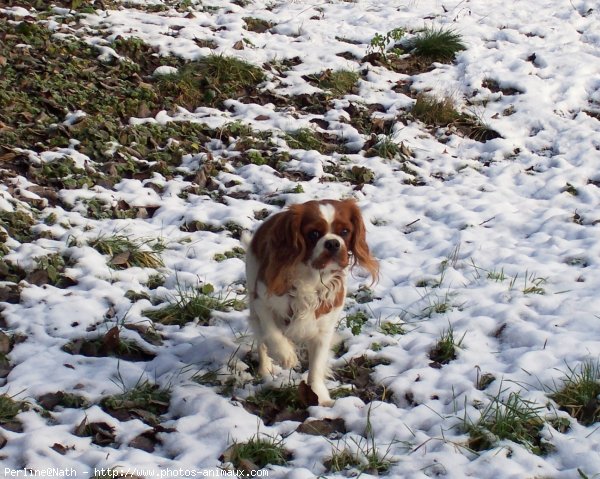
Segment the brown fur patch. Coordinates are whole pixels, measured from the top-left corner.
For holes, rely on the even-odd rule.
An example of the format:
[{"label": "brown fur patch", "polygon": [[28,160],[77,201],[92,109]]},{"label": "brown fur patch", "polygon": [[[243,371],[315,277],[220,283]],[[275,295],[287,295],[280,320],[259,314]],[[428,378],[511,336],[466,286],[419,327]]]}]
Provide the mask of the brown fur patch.
[{"label": "brown fur patch", "polygon": [[330,312],[334,309],[339,307],[343,304],[345,297],[345,288],[340,288],[337,293],[333,303],[321,302],[315,313],[316,318],[317,318]]}]

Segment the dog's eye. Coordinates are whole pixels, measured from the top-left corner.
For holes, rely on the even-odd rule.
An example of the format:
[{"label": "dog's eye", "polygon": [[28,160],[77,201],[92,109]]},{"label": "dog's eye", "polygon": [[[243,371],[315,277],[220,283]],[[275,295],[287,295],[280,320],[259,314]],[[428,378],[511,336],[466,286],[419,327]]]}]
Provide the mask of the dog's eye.
[{"label": "dog's eye", "polygon": [[344,229],[338,234],[342,237],[345,237],[350,233],[348,229]]},{"label": "dog's eye", "polygon": [[308,238],[313,241],[317,241],[321,236],[321,233],[317,230],[313,230],[308,233]]}]

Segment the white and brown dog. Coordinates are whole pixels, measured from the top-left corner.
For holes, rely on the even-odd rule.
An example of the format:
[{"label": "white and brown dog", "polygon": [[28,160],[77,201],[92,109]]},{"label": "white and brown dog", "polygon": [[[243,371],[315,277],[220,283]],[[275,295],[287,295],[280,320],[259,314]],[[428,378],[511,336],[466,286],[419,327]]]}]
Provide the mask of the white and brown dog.
[{"label": "white and brown dog", "polygon": [[295,344],[307,345],[309,360],[308,384],[318,397],[320,406],[332,403],[325,381],[328,371],[327,366],[335,328],[339,320],[346,293],[346,274],[348,269],[357,265],[366,269],[376,281],[378,274],[378,263],[372,255],[366,242],[365,227],[359,208],[353,200],[319,200],[290,206],[287,210],[271,216],[255,232],[247,249],[246,270],[251,326],[257,341],[259,360],[259,373],[265,376],[273,373],[272,358],[284,368],[293,368],[298,362]]}]

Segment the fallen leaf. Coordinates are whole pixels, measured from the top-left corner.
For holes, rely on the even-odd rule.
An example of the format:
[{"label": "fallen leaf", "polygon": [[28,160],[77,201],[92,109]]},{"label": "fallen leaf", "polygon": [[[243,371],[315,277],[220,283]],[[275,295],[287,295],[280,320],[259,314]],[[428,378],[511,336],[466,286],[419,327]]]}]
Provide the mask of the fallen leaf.
[{"label": "fallen leaf", "polygon": [[299,401],[304,407],[315,406],[319,404],[318,396],[305,381],[301,381],[298,388]]},{"label": "fallen leaf", "polygon": [[25,280],[31,284],[38,286],[41,286],[49,283],[49,275],[48,271],[42,269],[33,271],[26,276]]},{"label": "fallen leaf", "polygon": [[76,436],[83,437],[92,437],[92,442],[101,446],[106,446],[112,444],[115,439],[114,428],[107,423],[101,422],[89,423],[85,417],[80,424],[75,428],[74,433]]},{"label": "fallen leaf", "polygon": [[319,420],[306,421],[299,426],[295,431],[310,435],[325,436],[340,436],[346,433],[345,421],[341,418],[330,419],[332,418],[327,418]]},{"label": "fallen leaf", "polygon": [[8,335],[2,331],[0,331],[0,353],[1,355],[5,355],[9,353],[11,349],[10,339]]},{"label": "fallen leaf", "polygon": [[52,410],[64,400],[64,392],[59,391],[54,393],[47,393],[40,396],[37,401],[39,405],[48,410]]},{"label": "fallen leaf", "polygon": [[129,444],[129,446],[138,449],[151,453],[153,452],[158,441],[154,432],[152,431],[148,431],[135,437]]},{"label": "fallen leaf", "polygon": [[0,378],[6,378],[9,374],[12,369],[10,362],[6,356],[0,355]]},{"label": "fallen leaf", "polygon": [[118,326],[114,326],[106,333],[102,339],[102,345],[99,350],[100,354],[106,355],[112,352],[117,352],[120,344],[120,334]]},{"label": "fallen leaf", "polygon": [[131,253],[128,251],[124,251],[113,256],[110,261],[110,264],[116,266],[126,266],[128,263]]},{"label": "fallen leaf", "polygon": [[62,455],[65,455],[69,449],[74,449],[74,447],[73,446],[67,447],[61,444],[57,443],[56,443],[50,448]]}]

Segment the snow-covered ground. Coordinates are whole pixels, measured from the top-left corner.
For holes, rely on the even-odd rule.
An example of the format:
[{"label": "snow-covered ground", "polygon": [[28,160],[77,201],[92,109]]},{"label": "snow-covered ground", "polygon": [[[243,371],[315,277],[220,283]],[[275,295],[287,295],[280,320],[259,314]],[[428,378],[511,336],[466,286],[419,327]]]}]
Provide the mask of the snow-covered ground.
[{"label": "snow-covered ground", "polygon": [[[600,340],[600,7],[592,0],[489,1],[254,1],[245,6],[215,1],[191,3],[188,11],[151,12],[129,6],[88,15],[82,20],[87,42],[133,36],[160,48],[160,53],[195,60],[213,52],[236,56],[258,66],[299,56],[302,61],[280,77],[271,73],[262,87],[287,96],[320,91],[304,77],[331,69],[349,69],[361,73],[357,91],[333,102],[326,114],[228,100],[225,108],[159,113],[153,121],[188,120],[215,127],[236,121],[280,134],[303,127],[319,129],[311,119],[326,119],[328,131],[359,147],[343,159],[345,167],[357,165],[372,169],[375,179],[358,190],[349,182],[323,181],[328,167],[341,161],[342,154],[292,149],[288,168],[306,173],[301,182],[282,176],[266,165],[231,166],[215,178],[220,186],[235,181],[246,197],[223,196],[219,202],[206,195],[177,195],[189,184],[180,177],[152,179],[165,186],[159,194],[144,181],[124,180],[113,189],[65,190],[59,194],[66,203],[93,196],[158,208],[151,218],[90,220],[77,211],[48,206],[41,215],[56,214],[55,226],[36,225],[52,233],[22,246],[10,239],[7,260],[31,269],[32,258],[63,251],[74,261],[68,271],[77,284],[65,289],[23,283],[18,304],[1,303],[7,333],[25,336],[8,355],[12,369],[0,391],[34,405],[41,395],[58,391],[76,393],[89,400],[89,408],[59,408],[48,417],[34,407],[18,415],[23,432],[1,431],[8,443],[0,450],[1,465],[14,470],[73,467],[81,478],[101,468],[130,467],[139,471],[218,470],[221,455],[233,441],[243,442],[259,432],[281,439],[293,456],[287,466],[269,466],[269,477],[335,476],[323,464],[335,449],[373,443],[392,462],[388,477],[505,478],[600,478],[600,434],[597,423],[583,426],[549,400],[549,388],[587,360],[598,361]],[[391,402],[364,402],[355,396],[341,397],[331,408],[309,407],[312,418],[343,418],[347,432],[334,439],[295,432],[298,422],[284,421],[267,426],[239,404],[262,387],[245,371],[252,342],[244,311],[214,312],[209,325],[155,326],[164,339],[161,345],[146,344],[135,330],[121,328],[121,336],[134,340],[156,355],[150,362],[69,354],[61,348],[73,339],[97,337],[116,325],[149,323],[142,312],[153,307],[149,299],[132,300],[127,291],[146,292],[152,299],[173,297],[182,288],[210,282],[219,294],[243,297],[244,263],[239,257],[218,261],[213,256],[241,245],[227,230],[183,232],[181,222],[198,221],[218,227],[234,223],[248,230],[257,226],[256,211],[278,212],[274,197],[289,204],[316,198],[337,198],[355,196],[367,222],[369,245],[381,264],[381,275],[368,302],[357,302],[355,293],[369,283],[359,270],[351,278],[347,314],[362,310],[370,318],[355,337],[342,321],[339,333],[346,349],[331,364],[338,367],[363,354],[384,361],[371,375],[392,394]],[[426,26],[449,27],[461,34],[467,48],[453,61],[412,77],[361,61],[373,36],[401,26],[411,33]],[[539,406],[546,423],[541,434],[550,451],[540,456],[511,441],[499,441],[491,450],[469,451],[463,418],[476,422],[493,397],[507,398],[512,391]],[[171,399],[160,425],[174,430],[160,433],[153,453],[127,445],[150,427],[140,420],[120,421],[102,410],[98,401],[146,379],[171,390]],[[459,109],[477,116],[502,136],[482,143],[448,131],[435,131],[403,115],[416,101],[394,86],[410,81],[412,91],[452,97]],[[164,285],[150,292],[146,283],[155,270],[144,268],[110,269],[107,258],[85,244],[86,240],[118,233],[146,240],[160,238],[166,245],[159,270],[166,278]],[[398,158],[367,157],[361,147],[368,138],[349,125],[348,104],[382,104],[381,118],[394,121],[390,138],[412,151],[410,176]],[[115,446],[100,446],[73,432],[84,419],[113,426]],[[434,368],[429,353],[448,328],[461,343],[455,360]],[[193,375],[216,369],[237,379],[232,395],[222,394],[221,388],[192,381]],[[244,29],[247,17],[261,18],[275,25],[263,34]],[[282,371],[270,384],[300,383],[302,371]],[[15,209],[9,184],[0,185],[0,210]],[[195,172],[205,156],[184,157],[184,167]],[[383,334],[382,323],[400,324],[406,334]],[[229,157],[224,144],[213,143],[212,154],[216,159]],[[554,417],[569,418],[569,428],[560,431],[550,425]],[[16,19],[23,9],[1,8],[2,16]],[[484,388],[476,387],[483,374],[496,379]],[[213,40],[216,50],[198,45],[198,38]],[[82,164],[91,160],[72,150],[66,151]],[[52,161],[53,155],[30,153],[37,161]],[[12,186],[27,187],[27,180],[18,176]],[[65,26],[45,22],[64,35]],[[244,37],[246,49],[233,48]]]}]

